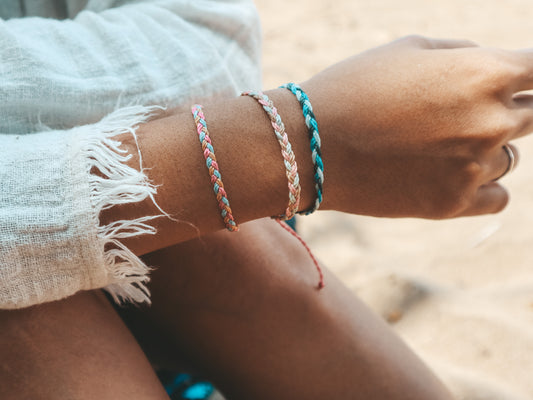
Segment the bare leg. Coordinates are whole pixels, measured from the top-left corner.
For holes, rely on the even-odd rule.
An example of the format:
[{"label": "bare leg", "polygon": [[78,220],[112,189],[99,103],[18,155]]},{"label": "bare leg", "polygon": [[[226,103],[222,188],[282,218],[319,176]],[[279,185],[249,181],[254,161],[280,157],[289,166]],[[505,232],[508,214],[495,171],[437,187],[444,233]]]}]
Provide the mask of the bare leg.
[{"label": "bare leg", "polygon": [[169,400],[138,344],[100,292],[84,292],[65,300],[21,310],[0,312],[0,399],[5,400],[18,400],[22,399],[43,400],[73,399],[80,400]]},{"label": "bare leg", "polygon": [[154,253],[146,258],[150,264],[160,266],[153,274],[153,306],[137,320],[145,329],[144,335],[167,333],[173,348],[205,371],[230,399],[279,400],[358,399],[409,400],[450,400],[452,396],[423,364],[403,343],[382,320],[373,314],[337,279],[326,271],[326,289],[316,291],[318,276],[308,254],[294,238],[270,220],[263,220],[243,225],[239,233],[220,232]]}]

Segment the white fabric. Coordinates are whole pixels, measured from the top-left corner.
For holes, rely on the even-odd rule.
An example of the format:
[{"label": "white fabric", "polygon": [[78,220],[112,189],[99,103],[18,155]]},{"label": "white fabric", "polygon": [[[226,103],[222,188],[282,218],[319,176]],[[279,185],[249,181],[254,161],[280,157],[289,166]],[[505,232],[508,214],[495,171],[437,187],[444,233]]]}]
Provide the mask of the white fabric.
[{"label": "white fabric", "polygon": [[[66,297],[82,289],[106,287],[114,296],[141,301],[148,300],[143,284],[147,279],[145,265],[116,240],[127,233],[131,235],[154,233],[146,219],[135,221],[119,221],[113,226],[99,226],[98,216],[101,209],[127,200],[133,202],[152,196],[155,190],[148,182],[144,174],[125,165],[126,156],[112,139],[117,134],[129,131],[133,133],[136,125],[145,121],[153,110],[149,105],[182,106],[213,96],[233,96],[243,89],[260,87],[260,71],[259,20],[252,0],[168,0],[164,1],[60,0],[33,0],[17,1],[1,0],[0,15],[5,19],[0,21],[0,199],[0,308],[18,308]],[[105,181],[89,173],[94,166],[105,172]],[[47,17],[19,17],[21,12]]]}]

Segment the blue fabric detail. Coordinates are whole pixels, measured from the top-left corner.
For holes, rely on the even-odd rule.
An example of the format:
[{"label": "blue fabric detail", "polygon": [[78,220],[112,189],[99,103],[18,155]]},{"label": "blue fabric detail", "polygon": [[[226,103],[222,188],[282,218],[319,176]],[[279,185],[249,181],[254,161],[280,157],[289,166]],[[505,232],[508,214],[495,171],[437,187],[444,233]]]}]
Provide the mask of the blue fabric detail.
[{"label": "blue fabric detail", "polygon": [[191,379],[191,376],[183,373],[184,374],[177,374],[171,382],[165,385],[165,389],[167,393],[167,394],[171,395],[185,383]]},{"label": "blue fabric detail", "polygon": [[297,219],[296,221],[296,216],[290,219],[285,221],[293,230],[294,231],[296,232],[296,225]]},{"label": "blue fabric detail", "polygon": [[198,382],[186,389],[182,394],[182,398],[189,400],[206,400],[213,393],[214,389],[213,385],[209,383],[205,382]]}]

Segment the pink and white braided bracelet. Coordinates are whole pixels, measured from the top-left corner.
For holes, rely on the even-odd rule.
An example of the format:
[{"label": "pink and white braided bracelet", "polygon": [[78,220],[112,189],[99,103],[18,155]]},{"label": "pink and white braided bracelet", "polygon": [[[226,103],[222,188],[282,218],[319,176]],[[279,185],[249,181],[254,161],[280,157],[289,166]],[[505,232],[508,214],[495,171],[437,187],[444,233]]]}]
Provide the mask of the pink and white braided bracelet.
[{"label": "pink and white braided bracelet", "polygon": [[280,145],[286,171],[286,175],[288,180],[289,196],[289,202],[284,215],[274,217],[283,220],[292,219],[298,210],[300,199],[301,189],[294,152],[286,134],[284,125],[272,101],[263,92],[246,91],[241,94],[252,97],[257,100],[269,117],[277,139]]},{"label": "pink and white braided bracelet", "polygon": [[218,202],[219,207],[221,211],[221,215],[228,230],[233,232],[238,230],[238,226],[234,220],[225,189],[221,179],[221,175],[219,169],[207,128],[207,126],[201,105],[194,104],[191,109],[197,127],[197,131],[210,177],[214,192]]}]

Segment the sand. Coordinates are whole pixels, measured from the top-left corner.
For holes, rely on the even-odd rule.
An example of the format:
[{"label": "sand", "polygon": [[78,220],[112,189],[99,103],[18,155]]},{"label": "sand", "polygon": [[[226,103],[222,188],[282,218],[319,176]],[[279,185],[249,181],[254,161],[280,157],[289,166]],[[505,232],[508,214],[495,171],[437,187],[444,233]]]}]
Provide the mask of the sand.
[{"label": "sand", "polygon": [[[436,222],[412,219],[394,220],[345,215],[333,212],[323,212],[301,219],[300,230],[318,257],[334,271],[374,310],[386,319],[396,331],[441,377],[460,400],[504,400],[533,399],[533,223],[533,136],[516,141],[521,153],[520,166],[502,181],[511,193],[511,202],[505,211],[497,215]],[[533,4],[531,0],[483,1],[437,0],[377,0],[367,1],[345,0],[330,1],[322,0],[258,0],[264,31],[264,87],[271,88],[288,81],[302,81],[329,65],[366,49],[412,33],[436,37],[467,38],[484,45],[508,48],[533,47]]]}]

